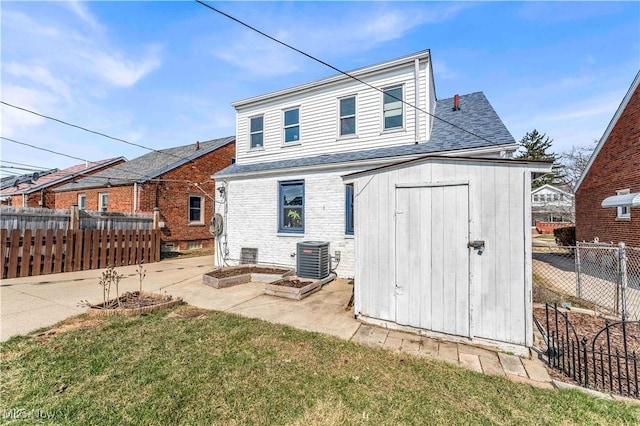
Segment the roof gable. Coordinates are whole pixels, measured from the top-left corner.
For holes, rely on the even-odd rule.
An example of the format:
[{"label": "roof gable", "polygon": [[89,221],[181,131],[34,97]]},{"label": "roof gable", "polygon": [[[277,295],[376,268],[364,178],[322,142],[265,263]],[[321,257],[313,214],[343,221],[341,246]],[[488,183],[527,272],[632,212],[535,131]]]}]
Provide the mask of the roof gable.
[{"label": "roof gable", "polygon": [[593,152],[575,187],[573,192],[577,192],[579,188],[589,171],[593,163],[604,145],[607,141],[610,135],[627,106],[631,98],[636,91],[639,90],[640,82],[640,71],[638,71],[630,87],[615,113]]}]

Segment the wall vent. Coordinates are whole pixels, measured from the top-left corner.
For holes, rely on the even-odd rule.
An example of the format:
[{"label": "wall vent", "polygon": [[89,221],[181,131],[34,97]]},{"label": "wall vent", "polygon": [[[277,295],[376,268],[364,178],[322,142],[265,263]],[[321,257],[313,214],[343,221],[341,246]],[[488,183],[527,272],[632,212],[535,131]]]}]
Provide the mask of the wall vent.
[{"label": "wall vent", "polygon": [[258,260],[258,249],[256,248],[241,248],[240,260],[240,264],[257,264]]},{"label": "wall vent", "polygon": [[296,267],[297,271],[296,273],[298,277],[309,278],[322,279],[328,276],[330,272],[329,242],[311,241],[297,243]]}]

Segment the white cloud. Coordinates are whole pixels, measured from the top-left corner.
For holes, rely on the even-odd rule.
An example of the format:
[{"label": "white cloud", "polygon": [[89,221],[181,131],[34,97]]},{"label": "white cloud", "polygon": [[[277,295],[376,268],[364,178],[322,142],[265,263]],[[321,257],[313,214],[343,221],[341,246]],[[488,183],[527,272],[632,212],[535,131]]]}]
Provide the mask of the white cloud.
[{"label": "white cloud", "polygon": [[34,65],[25,65],[15,62],[3,63],[1,68],[7,73],[16,77],[25,77],[30,80],[49,89],[54,93],[62,97],[67,101],[71,101],[71,95],[70,90],[67,84],[61,80],[53,76],[48,69],[42,66]]}]

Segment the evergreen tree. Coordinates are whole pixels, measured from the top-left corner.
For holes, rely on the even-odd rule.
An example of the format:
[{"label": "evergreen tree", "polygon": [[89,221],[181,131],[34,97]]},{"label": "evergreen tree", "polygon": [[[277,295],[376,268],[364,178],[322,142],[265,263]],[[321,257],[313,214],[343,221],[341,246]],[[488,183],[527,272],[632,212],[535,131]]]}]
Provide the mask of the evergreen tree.
[{"label": "evergreen tree", "polygon": [[553,139],[549,138],[546,134],[540,134],[536,129],[526,133],[519,143],[522,150],[517,153],[515,158],[519,159],[530,160],[549,161],[554,163],[552,167],[552,173],[534,176],[532,183],[532,189],[548,184],[554,184],[561,183],[563,176],[559,173],[560,169],[558,162],[558,156],[552,152],[546,152],[552,147]]}]

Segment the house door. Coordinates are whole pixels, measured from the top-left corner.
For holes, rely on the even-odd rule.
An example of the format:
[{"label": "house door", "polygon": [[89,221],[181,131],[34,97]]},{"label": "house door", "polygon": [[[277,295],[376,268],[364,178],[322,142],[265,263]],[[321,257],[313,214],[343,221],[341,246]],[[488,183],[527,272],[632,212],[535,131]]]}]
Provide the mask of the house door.
[{"label": "house door", "polygon": [[470,308],[469,239],[469,184],[429,185],[396,187],[395,257],[396,277],[395,289],[396,323],[444,333],[468,337],[470,333]]}]

